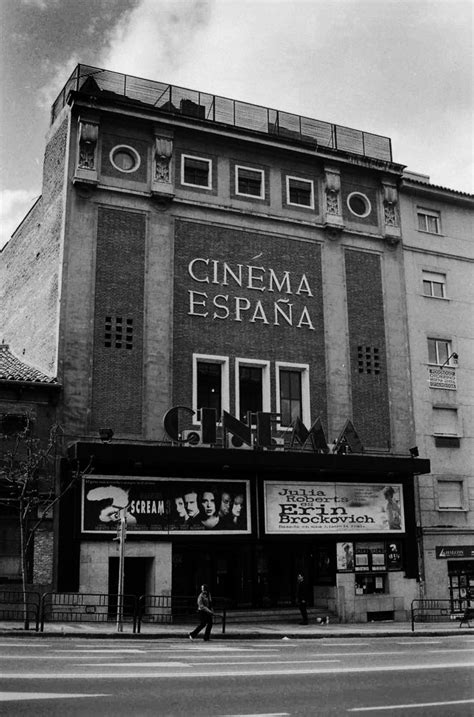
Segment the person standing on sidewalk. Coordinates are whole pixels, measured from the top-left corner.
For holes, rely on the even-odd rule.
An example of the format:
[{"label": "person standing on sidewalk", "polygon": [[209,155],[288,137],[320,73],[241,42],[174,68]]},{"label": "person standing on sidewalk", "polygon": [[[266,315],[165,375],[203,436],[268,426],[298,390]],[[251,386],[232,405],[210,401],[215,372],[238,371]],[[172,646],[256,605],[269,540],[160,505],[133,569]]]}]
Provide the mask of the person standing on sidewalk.
[{"label": "person standing on sidewalk", "polygon": [[301,613],[302,620],[300,624],[304,625],[308,625],[307,602],[307,591],[305,582],[304,577],[302,573],[298,573],[297,577],[296,596],[297,603]]},{"label": "person standing on sidewalk", "polygon": [[201,630],[205,628],[204,641],[209,641],[213,623],[212,599],[207,585],[203,584],[201,587],[201,591],[197,599],[198,612],[200,623],[193,631],[189,633],[189,637],[192,641],[197,637]]}]

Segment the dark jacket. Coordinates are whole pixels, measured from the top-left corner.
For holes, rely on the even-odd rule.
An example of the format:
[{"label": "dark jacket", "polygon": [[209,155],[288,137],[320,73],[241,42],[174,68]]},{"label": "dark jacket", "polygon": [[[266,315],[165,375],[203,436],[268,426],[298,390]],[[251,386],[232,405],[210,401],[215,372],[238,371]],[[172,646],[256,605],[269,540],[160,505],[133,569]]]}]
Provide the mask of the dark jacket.
[{"label": "dark jacket", "polygon": [[210,593],[202,591],[198,596],[197,601],[198,611],[206,612],[212,614],[212,601]]},{"label": "dark jacket", "polygon": [[296,591],[296,600],[298,603],[307,601],[307,587],[305,581],[299,581],[297,582]]}]

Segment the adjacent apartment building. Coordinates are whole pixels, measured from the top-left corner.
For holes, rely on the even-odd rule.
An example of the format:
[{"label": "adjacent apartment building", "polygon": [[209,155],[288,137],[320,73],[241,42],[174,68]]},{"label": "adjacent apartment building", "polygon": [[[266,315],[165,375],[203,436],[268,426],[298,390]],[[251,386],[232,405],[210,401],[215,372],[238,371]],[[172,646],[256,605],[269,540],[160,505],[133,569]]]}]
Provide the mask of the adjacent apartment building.
[{"label": "adjacent apartment building", "polygon": [[236,606],[281,606],[293,603],[296,572],[305,571],[314,604],[333,612],[339,620],[406,619],[412,599],[420,597],[422,554],[420,497],[431,480],[428,446],[418,435],[412,406],[419,389],[410,379],[413,366],[405,274],[409,267],[402,239],[404,206],[411,201],[401,165],[393,161],[390,138],[220,97],[79,64],[54,103],[46,150],[43,195],[1,253],[6,291],[1,311],[4,337],[17,352],[59,380],[63,388],[59,417],[69,444],[68,459],[95,468],[59,506],[57,589],[115,593],[118,565],[116,534],[117,511],[126,511],[125,593],[189,595],[204,581]]},{"label": "adjacent apartment building", "polygon": [[474,593],[474,295],[473,279],[474,245],[473,217],[474,201],[472,195],[432,185],[426,176],[405,172],[400,187],[411,368],[415,417],[416,441],[420,454],[430,458],[431,472],[417,478],[420,570],[421,585],[424,596],[450,599],[453,613],[459,612]]}]

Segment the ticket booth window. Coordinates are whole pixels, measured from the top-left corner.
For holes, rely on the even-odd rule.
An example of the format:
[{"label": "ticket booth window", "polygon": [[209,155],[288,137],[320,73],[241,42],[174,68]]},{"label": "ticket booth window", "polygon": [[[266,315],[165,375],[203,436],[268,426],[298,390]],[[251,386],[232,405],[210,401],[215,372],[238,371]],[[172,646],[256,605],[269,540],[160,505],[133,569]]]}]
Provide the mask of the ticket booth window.
[{"label": "ticket booth window", "polygon": [[385,574],[376,575],[372,574],[364,574],[356,574],[355,579],[355,594],[358,595],[379,594],[383,594],[387,592],[387,580]]}]

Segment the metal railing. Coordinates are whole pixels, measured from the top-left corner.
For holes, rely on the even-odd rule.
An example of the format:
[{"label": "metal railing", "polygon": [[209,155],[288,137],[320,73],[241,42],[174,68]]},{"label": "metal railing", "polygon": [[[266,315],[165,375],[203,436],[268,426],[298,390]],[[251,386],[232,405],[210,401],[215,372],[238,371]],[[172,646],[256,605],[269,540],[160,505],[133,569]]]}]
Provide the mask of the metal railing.
[{"label": "metal railing", "polygon": [[34,625],[35,631],[39,631],[41,595],[36,592],[25,592],[16,590],[14,591],[0,591],[0,620],[9,621],[24,621],[25,629],[29,629],[30,621]]},{"label": "metal railing", "polygon": [[451,600],[447,599],[414,599],[411,604],[411,621],[412,633],[415,629],[415,622],[424,623],[428,623],[448,621],[459,621],[459,628],[465,622],[469,623],[470,620],[474,620],[474,609],[466,604],[459,612],[453,611]]},{"label": "metal railing", "polygon": [[[154,595],[142,595],[138,601],[138,611],[136,627],[137,634],[141,632],[142,623],[161,624],[186,624],[197,620],[196,609],[196,596]],[[214,622],[220,621],[222,628],[222,634],[225,634],[226,627],[227,605],[227,599],[219,597],[213,597]]]},{"label": "metal railing", "polygon": [[[197,620],[196,609],[196,596],[156,595],[123,595],[123,601],[119,600],[120,595],[104,593],[82,593],[76,592],[62,593],[48,592],[38,597],[35,619],[36,629],[44,633],[45,623],[52,622],[106,623],[110,624],[117,623],[120,612],[120,622],[131,624],[133,633],[141,632],[142,624],[185,624]],[[218,597],[213,600],[215,608],[215,621],[221,621],[223,635],[226,627],[227,602],[225,598]]]},{"label": "metal railing", "polygon": [[[116,594],[100,593],[61,593],[49,592],[42,595],[40,610],[40,631],[43,632],[45,622],[113,623],[117,621],[117,610],[120,610],[120,621],[131,623],[134,633],[136,632],[137,610],[138,597],[134,595],[126,595],[120,596]],[[122,597],[121,602],[118,597]]]},{"label": "metal railing", "polygon": [[64,106],[71,91],[81,91],[93,96],[101,96],[105,98],[122,97],[164,112],[273,136],[284,139],[337,150],[392,163],[391,139],[387,137],[282,111],[185,88],[85,65],[79,63],[69,78],[52,106],[51,119],[53,123]]}]

